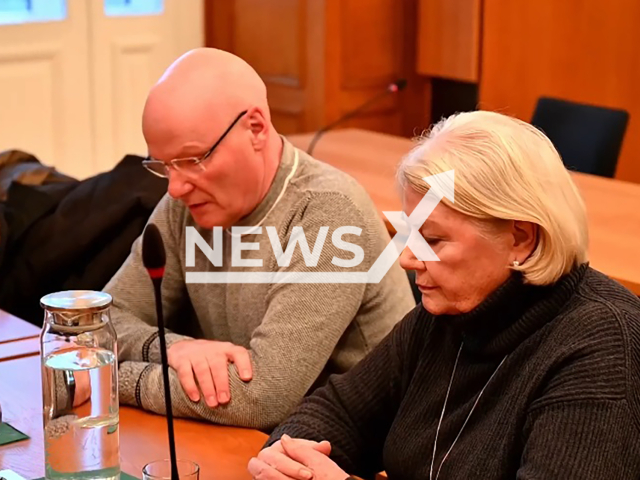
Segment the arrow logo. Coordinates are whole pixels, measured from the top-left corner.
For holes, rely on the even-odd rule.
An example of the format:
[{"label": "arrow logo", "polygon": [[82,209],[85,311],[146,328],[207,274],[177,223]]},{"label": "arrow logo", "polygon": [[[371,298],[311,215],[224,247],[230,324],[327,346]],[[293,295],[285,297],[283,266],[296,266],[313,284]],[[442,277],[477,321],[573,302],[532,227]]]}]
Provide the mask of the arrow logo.
[{"label": "arrow logo", "polygon": [[418,260],[425,261],[439,261],[438,257],[420,233],[419,230],[441,200],[446,197],[449,201],[454,202],[454,170],[422,178],[430,187],[429,191],[421,200],[409,217],[404,211],[383,212],[397,232],[383,252],[369,270],[368,275],[368,282],[378,283],[398,258],[405,247],[409,247]]}]

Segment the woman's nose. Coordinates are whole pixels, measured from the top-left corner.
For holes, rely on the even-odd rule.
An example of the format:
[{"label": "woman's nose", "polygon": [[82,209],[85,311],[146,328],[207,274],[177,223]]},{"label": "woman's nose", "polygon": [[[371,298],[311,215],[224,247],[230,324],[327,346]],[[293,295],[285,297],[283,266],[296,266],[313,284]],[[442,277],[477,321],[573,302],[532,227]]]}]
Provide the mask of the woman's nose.
[{"label": "woman's nose", "polygon": [[409,247],[405,247],[401,253],[399,261],[402,268],[406,270],[425,270],[425,265],[423,261],[418,260]]}]

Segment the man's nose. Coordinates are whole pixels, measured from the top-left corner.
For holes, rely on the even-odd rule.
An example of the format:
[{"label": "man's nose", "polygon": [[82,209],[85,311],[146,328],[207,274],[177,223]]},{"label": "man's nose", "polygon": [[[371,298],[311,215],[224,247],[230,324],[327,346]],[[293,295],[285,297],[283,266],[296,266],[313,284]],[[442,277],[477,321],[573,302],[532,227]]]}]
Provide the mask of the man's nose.
[{"label": "man's nose", "polygon": [[168,192],[171,197],[177,200],[182,198],[193,190],[193,186],[185,177],[185,176],[178,171],[172,169],[169,172],[168,180],[169,180],[168,188]]}]

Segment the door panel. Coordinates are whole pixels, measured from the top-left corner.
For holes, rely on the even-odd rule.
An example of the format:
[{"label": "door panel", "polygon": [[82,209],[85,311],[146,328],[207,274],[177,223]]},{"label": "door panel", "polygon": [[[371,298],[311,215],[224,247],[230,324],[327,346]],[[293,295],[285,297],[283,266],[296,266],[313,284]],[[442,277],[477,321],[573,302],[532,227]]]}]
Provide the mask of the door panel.
[{"label": "door panel", "polygon": [[[102,170],[109,169],[126,154],[146,155],[146,148],[141,129],[142,111],[149,89],[176,58],[187,50],[202,45],[202,22],[191,24],[195,19],[202,19],[202,7],[200,1],[186,0],[150,0],[149,4],[159,4],[150,15],[132,10],[132,14],[106,15],[102,2],[92,2],[90,14],[92,55],[96,60],[92,65],[94,94],[93,101],[95,128],[95,159]],[[190,34],[183,38],[181,28],[188,28]],[[194,35],[193,30],[201,33]]]},{"label": "door panel", "polygon": [[[36,155],[42,163],[54,166],[66,174],[83,177],[95,169],[92,157],[92,139],[90,111],[87,107],[90,101],[87,34],[87,3],[83,0],[67,0],[65,18],[55,21],[47,21],[25,10],[23,15],[3,19],[7,21],[22,21],[14,24],[0,24],[0,150],[19,149]],[[38,1],[31,1],[31,6],[38,6]]]},{"label": "door panel", "polygon": [[[186,51],[204,45],[203,0],[0,0],[0,150],[18,149],[33,153],[45,164],[53,166],[64,173],[81,179],[112,168],[127,153],[146,155],[146,149],[141,130],[141,113],[149,89],[173,60]],[[151,7],[151,14],[144,8]]]}]

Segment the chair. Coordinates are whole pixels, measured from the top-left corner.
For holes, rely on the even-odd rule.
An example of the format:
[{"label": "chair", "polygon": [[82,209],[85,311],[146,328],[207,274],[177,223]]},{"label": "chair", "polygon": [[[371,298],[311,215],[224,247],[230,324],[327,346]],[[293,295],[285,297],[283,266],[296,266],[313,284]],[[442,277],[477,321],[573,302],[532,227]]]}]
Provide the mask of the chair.
[{"label": "chair", "polygon": [[538,101],[531,123],[545,133],[552,142],[560,154],[566,167],[570,170],[597,175],[610,178],[614,176],[629,116],[627,111],[577,103],[549,97],[541,97]]}]

